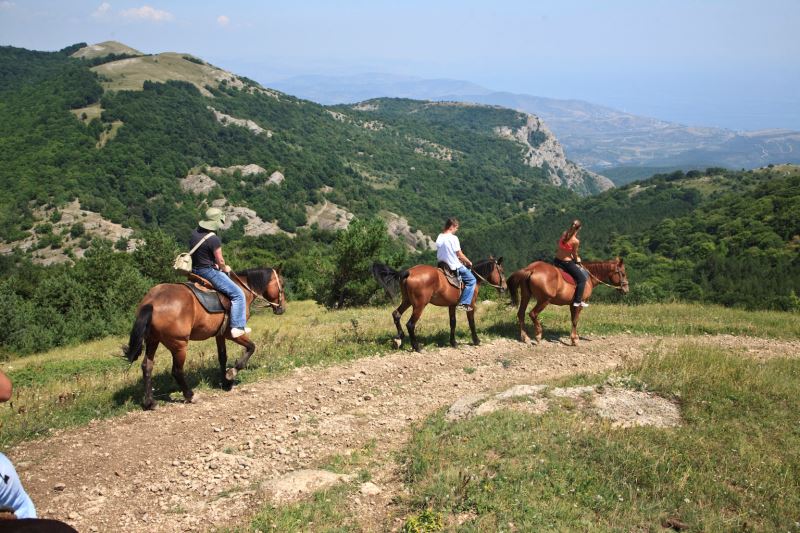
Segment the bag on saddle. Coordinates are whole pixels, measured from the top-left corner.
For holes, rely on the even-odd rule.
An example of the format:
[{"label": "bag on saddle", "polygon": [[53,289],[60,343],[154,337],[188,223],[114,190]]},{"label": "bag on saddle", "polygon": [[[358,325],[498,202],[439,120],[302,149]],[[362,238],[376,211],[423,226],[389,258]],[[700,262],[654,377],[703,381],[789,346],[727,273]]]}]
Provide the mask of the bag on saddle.
[{"label": "bag on saddle", "polygon": [[176,272],[186,275],[192,272],[192,254],[202,245],[205,240],[214,235],[214,232],[209,232],[187,253],[185,252],[178,255],[174,261],[173,268]]}]

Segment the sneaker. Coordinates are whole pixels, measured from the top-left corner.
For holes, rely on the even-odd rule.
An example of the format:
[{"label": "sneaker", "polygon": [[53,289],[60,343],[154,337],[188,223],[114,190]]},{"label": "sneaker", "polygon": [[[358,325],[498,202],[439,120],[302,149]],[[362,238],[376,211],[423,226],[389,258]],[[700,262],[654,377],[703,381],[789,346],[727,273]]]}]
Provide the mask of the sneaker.
[{"label": "sneaker", "polygon": [[469,305],[465,304],[458,304],[456,307],[457,310],[462,310],[466,312],[468,312],[473,311],[473,307]]},{"label": "sneaker", "polygon": [[586,308],[584,307],[589,307],[589,304],[586,302],[583,301],[579,302],[574,302],[572,305],[575,307],[581,307]]},{"label": "sneaker", "polygon": [[248,327],[243,328],[245,329],[237,328],[231,328],[231,337],[233,338],[237,338],[246,334],[247,334],[251,333],[252,329]]}]

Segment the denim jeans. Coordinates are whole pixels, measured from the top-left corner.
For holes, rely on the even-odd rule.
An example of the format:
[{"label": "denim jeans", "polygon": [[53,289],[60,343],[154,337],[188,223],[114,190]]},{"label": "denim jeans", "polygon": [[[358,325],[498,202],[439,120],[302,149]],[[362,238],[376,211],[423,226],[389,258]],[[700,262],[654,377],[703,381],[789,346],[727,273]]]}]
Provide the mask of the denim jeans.
[{"label": "denim jeans", "polygon": [[231,280],[229,276],[225,273],[210,267],[194,267],[193,272],[211,282],[216,289],[226,295],[231,300],[231,310],[230,327],[243,329],[246,325],[245,298],[243,290]]},{"label": "denim jeans", "polygon": [[554,264],[564,270],[572,276],[576,283],[576,288],[573,299],[573,303],[578,303],[582,301],[585,286],[588,279],[588,276],[582,267],[573,261],[563,261],[555,258]]},{"label": "denim jeans", "polygon": [[462,266],[458,268],[457,272],[465,285],[461,297],[460,304],[465,305],[471,305],[472,300],[476,283],[476,279],[468,267],[462,265]]}]

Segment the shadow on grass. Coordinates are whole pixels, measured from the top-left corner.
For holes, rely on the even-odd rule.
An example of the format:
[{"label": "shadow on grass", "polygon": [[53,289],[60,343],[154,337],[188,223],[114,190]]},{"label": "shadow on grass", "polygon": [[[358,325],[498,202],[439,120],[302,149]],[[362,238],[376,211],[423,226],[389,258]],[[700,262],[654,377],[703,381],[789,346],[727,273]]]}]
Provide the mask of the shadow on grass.
[{"label": "shadow on grass", "polygon": [[[203,365],[205,366],[193,367],[185,371],[186,380],[191,390],[197,389],[200,384],[207,384],[213,389],[230,390],[232,386],[224,384],[219,366]],[[173,400],[170,395],[175,392],[180,392],[180,388],[176,381],[173,377],[170,370],[163,370],[152,375],[153,394],[154,399],[160,402],[182,402],[182,395],[180,400]],[[116,407],[131,402],[141,405],[144,395],[143,379],[140,377],[135,384],[128,385],[118,390],[113,394],[112,399]],[[140,359],[131,365],[140,370]],[[229,358],[229,365],[234,364]]]}]

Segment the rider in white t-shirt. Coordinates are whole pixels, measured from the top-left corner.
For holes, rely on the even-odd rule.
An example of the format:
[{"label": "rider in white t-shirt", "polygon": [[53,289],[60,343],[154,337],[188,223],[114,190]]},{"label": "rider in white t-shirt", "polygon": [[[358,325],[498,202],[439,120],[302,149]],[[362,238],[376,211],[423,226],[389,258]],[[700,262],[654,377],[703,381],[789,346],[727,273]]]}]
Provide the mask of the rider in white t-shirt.
[{"label": "rider in white t-shirt", "polygon": [[453,218],[449,218],[446,222],[442,233],[439,234],[436,240],[437,250],[437,259],[447,264],[449,268],[457,272],[461,278],[465,285],[457,308],[467,311],[472,311],[472,302],[476,280],[471,271],[472,262],[462,253],[459,240],[455,234],[459,227],[459,223],[457,219]]}]

